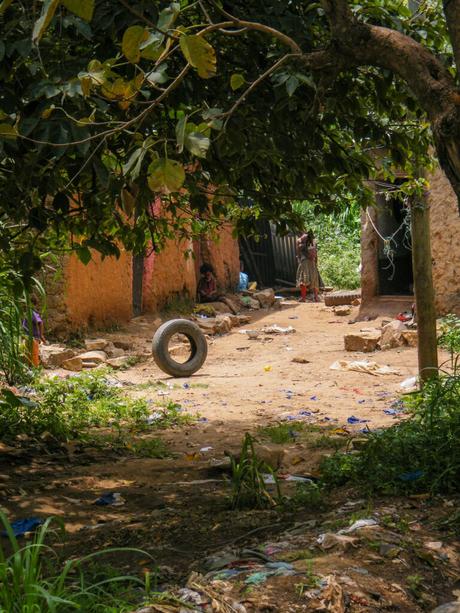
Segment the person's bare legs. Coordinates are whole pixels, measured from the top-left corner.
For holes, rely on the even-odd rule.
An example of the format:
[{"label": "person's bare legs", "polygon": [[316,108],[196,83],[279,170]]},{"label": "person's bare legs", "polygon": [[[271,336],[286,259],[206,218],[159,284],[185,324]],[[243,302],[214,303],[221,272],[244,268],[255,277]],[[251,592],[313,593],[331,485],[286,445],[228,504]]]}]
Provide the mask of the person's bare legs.
[{"label": "person's bare legs", "polygon": [[300,291],[301,295],[300,302],[306,302],[307,292],[307,286],[304,284],[300,284]]},{"label": "person's bare legs", "polygon": [[314,300],[315,302],[319,302],[319,292],[318,288],[313,288],[314,296]]}]

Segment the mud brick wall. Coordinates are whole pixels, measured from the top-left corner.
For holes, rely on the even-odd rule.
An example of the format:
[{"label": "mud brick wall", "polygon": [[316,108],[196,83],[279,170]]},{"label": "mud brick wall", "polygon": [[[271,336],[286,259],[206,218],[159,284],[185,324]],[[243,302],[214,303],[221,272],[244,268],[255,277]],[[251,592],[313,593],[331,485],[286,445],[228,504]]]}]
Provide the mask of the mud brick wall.
[{"label": "mud brick wall", "polygon": [[433,280],[436,296],[436,306],[438,315],[453,313],[460,314],[460,219],[457,199],[442,169],[438,169],[432,175],[427,176],[430,185],[426,198],[430,208],[431,240],[433,271]]}]

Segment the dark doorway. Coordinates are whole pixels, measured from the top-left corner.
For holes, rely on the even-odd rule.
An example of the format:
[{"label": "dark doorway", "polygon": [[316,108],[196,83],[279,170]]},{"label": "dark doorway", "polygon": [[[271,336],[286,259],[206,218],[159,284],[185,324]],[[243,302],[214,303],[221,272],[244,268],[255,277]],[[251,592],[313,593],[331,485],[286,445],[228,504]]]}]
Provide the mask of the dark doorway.
[{"label": "dark doorway", "polygon": [[378,263],[379,295],[413,295],[413,276],[409,211],[403,199],[397,195],[388,199],[381,198],[377,214],[377,228],[380,235],[378,243]]}]

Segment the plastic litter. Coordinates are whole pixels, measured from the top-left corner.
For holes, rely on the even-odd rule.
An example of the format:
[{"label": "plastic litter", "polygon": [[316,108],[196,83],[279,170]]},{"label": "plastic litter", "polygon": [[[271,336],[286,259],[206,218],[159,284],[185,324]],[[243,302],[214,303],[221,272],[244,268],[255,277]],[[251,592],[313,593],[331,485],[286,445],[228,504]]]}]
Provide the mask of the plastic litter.
[{"label": "plastic litter", "polygon": [[263,333],[268,334],[283,334],[281,335],[291,334],[296,332],[296,329],[291,326],[286,327],[282,327],[275,324],[271,326],[265,327],[262,330]]},{"label": "plastic litter", "polygon": [[200,452],[207,452],[214,449],[213,448],[212,446],[205,446],[207,447],[202,447],[200,450]]},{"label": "plastic litter", "polygon": [[350,424],[366,423],[370,421],[370,420],[365,419],[361,419],[353,415],[347,418],[347,423]]},{"label": "plastic litter", "polygon": [[99,497],[94,503],[95,505],[102,506],[121,506],[125,504],[125,501],[119,492],[110,492]]},{"label": "plastic litter", "polygon": [[406,379],[400,384],[400,386],[404,391],[408,392],[417,389],[418,385],[418,377],[414,376]]},{"label": "plastic litter", "polygon": [[272,366],[268,365],[264,366],[264,371],[266,372],[270,372],[272,370]]},{"label": "plastic litter", "polygon": [[[297,475],[277,475],[278,481],[299,482],[308,483],[313,483],[313,480],[311,478]],[[263,474],[264,484],[276,484],[275,478],[272,474]]]},{"label": "plastic litter", "polygon": [[[36,517],[27,518],[18,520],[11,523],[11,527],[14,535],[17,537],[23,536],[25,534],[32,531],[37,527],[44,523],[43,519]],[[2,536],[7,536],[7,531],[3,530],[1,533]]]},{"label": "plastic litter", "polygon": [[363,399],[361,400],[356,401],[360,404],[362,404],[366,402],[367,401]]},{"label": "plastic litter", "polygon": [[200,417],[196,420],[199,422],[208,422],[208,419],[204,417]]},{"label": "plastic litter", "polygon": [[339,530],[337,534],[342,535],[346,534],[350,534],[362,528],[374,526],[378,525],[377,521],[371,518],[369,519],[362,519],[355,521],[350,527]]},{"label": "plastic litter", "polygon": [[392,374],[399,375],[399,371],[386,365],[380,365],[375,362],[367,360],[354,361],[338,360],[331,365],[329,369],[343,371],[354,371],[374,375],[388,375]]},{"label": "plastic litter", "polygon": [[310,397],[310,400],[315,401],[319,400],[318,399],[316,395],[314,395]]},{"label": "plastic litter", "polygon": [[302,411],[299,411],[298,415],[303,416],[311,416],[313,412],[305,410],[300,410]]},{"label": "plastic litter", "polygon": [[183,386],[184,389],[190,389],[190,384],[186,383],[184,383]]},{"label": "plastic litter", "polygon": [[416,470],[416,471],[404,473],[399,476],[399,479],[406,482],[414,481],[419,479],[424,476],[424,472],[421,470]]}]

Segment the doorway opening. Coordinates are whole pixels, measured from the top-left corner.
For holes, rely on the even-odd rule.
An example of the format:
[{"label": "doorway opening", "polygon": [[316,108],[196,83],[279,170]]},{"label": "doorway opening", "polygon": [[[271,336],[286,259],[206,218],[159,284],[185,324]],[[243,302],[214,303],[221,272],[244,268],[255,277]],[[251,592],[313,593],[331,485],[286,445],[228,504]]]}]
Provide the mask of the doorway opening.
[{"label": "doorway opening", "polygon": [[379,295],[392,296],[406,296],[413,295],[413,277],[410,222],[410,212],[403,198],[397,194],[388,199],[382,198],[378,206],[376,223],[379,234],[378,245],[378,269]]}]

